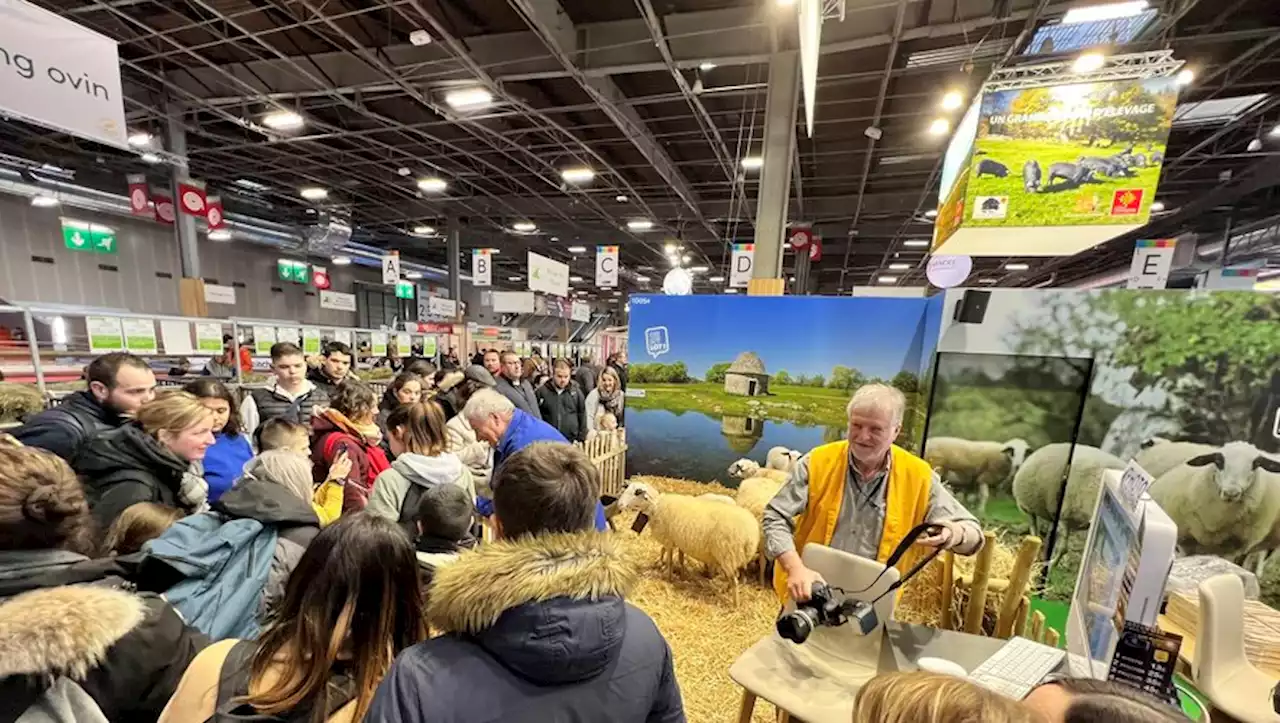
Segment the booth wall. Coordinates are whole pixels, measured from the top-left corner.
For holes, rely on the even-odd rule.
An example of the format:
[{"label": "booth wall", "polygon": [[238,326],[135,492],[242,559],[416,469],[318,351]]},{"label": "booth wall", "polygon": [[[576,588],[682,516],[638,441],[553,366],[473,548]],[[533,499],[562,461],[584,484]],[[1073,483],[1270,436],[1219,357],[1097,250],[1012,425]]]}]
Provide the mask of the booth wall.
[{"label": "booth wall", "polygon": [[908,396],[909,407],[899,444],[918,448],[923,412],[919,394],[919,375],[925,359],[932,358],[936,334],[925,329],[930,300],[893,298],[695,296],[632,296],[630,319],[630,395],[627,401],[628,472],[728,483],[727,467],[744,456],[763,464],[770,447],[783,446],[803,452],[846,436],[846,404],[854,388],[878,380],[896,386]]}]

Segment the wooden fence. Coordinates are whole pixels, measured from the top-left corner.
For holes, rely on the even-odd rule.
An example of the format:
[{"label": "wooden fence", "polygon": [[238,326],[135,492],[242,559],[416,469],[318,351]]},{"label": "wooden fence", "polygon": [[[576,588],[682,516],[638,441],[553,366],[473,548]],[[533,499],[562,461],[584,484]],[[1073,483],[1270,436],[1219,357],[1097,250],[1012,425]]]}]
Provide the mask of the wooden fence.
[{"label": "wooden fence", "polygon": [[620,429],[615,432],[602,432],[590,438],[584,443],[575,443],[583,449],[600,471],[602,487],[601,494],[614,497],[620,496],[626,484],[625,461],[627,447],[624,430]]}]

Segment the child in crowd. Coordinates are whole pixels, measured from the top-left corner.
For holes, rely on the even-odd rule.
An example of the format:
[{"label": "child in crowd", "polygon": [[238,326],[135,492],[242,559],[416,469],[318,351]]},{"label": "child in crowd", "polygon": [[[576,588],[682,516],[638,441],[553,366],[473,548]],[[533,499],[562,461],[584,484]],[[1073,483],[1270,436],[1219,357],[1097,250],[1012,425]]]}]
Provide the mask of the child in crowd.
[{"label": "child in crowd", "polygon": [[255,434],[260,423],[273,418],[280,417],[304,424],[309,422],[315,409],[329,403],[327,392],[307,378],[307,366],[301,349],[289,342],[279,342],[272,346],[270,352],[273,377],[266,388],[252,388],[242,401],[240,410],[243,431],[248,434]]},{"label": "child in crowd", "polygon": [[331,406],[312,419],[312,447],[313,474],[316,484],[323,482],[338,456],[345,452],[350,458],[352,466],[344,485],[343,512],[362,510],[366,506],[376,477],[390,467],[389,462],[379,445],[382,435],[375,422],[377,398],[369,386],[355,379],[349,379],[337,387],[330,401]]},{"label": "child in crowd", "polygon": [[204,479],[209,484],[208,502],[214,502],[233,485],[243,467],[253,455],[253,450],[247,438],[241,432],[241,421],[236,398],[222,382],[209,378],[204,378],[186,384],[183,390],[197,397],[200,401],[213,415],[214,444],[207,449],[203,461]]},{"label": "child in crowd", "polygon": [[423,493],[415,515],[415,522],[418,534],[416,544],[417,559],[424,576],[424,582],[430,583],[437,569],[455,561],[461,551],[475,546],[476,540],[472,533],[475,517],[473,501],[463,489],[454,485],[445,484],[429,486]]},{"label": "child in crowd", "polygon": [[873,678],[859,690],[855,701],[853,723],[1043,723],[1035,712],[1019,703],[966,679],[936,673],[911,672],[882,674]]},{"label": "child in crowd", "polygon": [[112,524],[106,535],[102,548],[108,555],[127,555],[139,552],[147,541],[157,538],[178,520],[184,516],[182,511],[177,508],[150,502],[141,502],[128,506]]},{"label": "child in crowd", "polygon": [[[312,505],[323,528],[336,520],[341,516],[343,500],[343,487],[352,463],[347,455],[340,455],[330,467],[325,479],[312,492]],[[279,418],[261,424],[259,438],[260,457],[269,452],[284,451],[296,454],[304,459],[308,459],[310,442],[307,428],[303,425]]]}]

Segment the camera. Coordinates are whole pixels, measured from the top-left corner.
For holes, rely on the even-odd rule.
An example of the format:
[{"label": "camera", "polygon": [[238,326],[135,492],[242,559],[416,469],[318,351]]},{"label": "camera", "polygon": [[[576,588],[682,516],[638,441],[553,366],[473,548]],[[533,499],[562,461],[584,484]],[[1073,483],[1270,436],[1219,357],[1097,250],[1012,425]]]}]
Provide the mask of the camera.
[{"label": "camera", "polygon": [[795,610],[782,616],[777,620],[776,628],[780,636],[798,644],[804,643],[817,626],[840,626],[855,620],[861,634],[866,635],[878,628],[879,622],[872,604],[847,598],[837,598],[829,586],[822,583],[815,583],[812,588],[810,601],[798,605]]}]

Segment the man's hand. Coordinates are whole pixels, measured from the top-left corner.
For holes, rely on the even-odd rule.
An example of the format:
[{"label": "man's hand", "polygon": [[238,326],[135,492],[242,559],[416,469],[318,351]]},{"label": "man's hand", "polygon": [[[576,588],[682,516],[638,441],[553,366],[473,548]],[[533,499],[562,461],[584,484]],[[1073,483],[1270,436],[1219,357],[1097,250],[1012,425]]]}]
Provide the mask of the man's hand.
[{"label": "man's hand", "polygon": [[806,567],[800,562],[797,570],[788,572],[788,593],[796,602],[806,602],[811,598],[812,586],[816,583],[825,583],[825,579],[817,572]]},{"label": "man's hand", "polygon": [[950,521],[941,521],[934,524],[941,529],[936,534],[920,538],[917,544],[947,550],[956,547],[964,542],[964,528],[957,523]]}]

